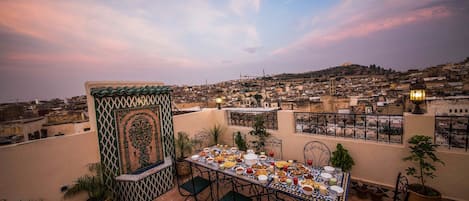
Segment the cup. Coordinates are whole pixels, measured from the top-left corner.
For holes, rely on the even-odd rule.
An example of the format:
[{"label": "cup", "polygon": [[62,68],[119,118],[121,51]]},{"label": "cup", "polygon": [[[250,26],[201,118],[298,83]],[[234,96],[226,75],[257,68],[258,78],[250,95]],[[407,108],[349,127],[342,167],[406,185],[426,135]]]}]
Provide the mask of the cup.
[{"label": "cup", "polygon": [[273,181],[274,183],[278,183],[279,179],[278,175],[274,175],[273,177]]},{"label": "cup", "polygon": [[313,160],[312,159],[308,159],[307,161],[307,165],[310,166],[312,166],[313,162]]},{"label": "cup", "polygon": [[283,168],[283,169],[286,173],[288,170],[289,165],[288,167],[288,165],[284,165]]},{"label": "cup", "polygon": [[298,177],[294,177],[293,179],[293,183],[294,185],[298,185]]},{"label": "cup", "polygon": [[337,183],[337,178],[332,178],[329,180],[329,184],[330,186],[338,184]]},{"label": "cup", "polygon": [[269,157],[274,157],[274,152],[272,151],[269,152]]}]

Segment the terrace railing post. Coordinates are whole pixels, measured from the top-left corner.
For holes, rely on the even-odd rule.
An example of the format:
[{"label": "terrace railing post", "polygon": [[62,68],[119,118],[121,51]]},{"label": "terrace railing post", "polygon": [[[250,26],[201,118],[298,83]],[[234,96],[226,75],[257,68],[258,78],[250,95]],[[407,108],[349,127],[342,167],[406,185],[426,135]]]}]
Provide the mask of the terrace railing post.
[{"label": "terrace railing post", "polygon": [[367,116],[365,115],[364,121],[365,119],[364,123],[365,122],[364,126],[365,126],[364,136],[365,142],[367,139]]},{"label": "terrace railing post", "polygon": [[467,118],[466,133],[465,145],[465,149],[466,153],[468,151],[468,147],[469,139],[468,140],[469,136],[469,117],[465,117]]},{"label": "terrace railing post", "polygon": [[380,124],[379,119],[379,115],[376,115],[376,139],[377,137],[376,141],[379,142],[379,132],[380,134],[379,129],[379,122]]},{"label": "terrace railing post", "polygon": [[337,137],[337,114],[334,114],[334,136]]},{"label": "terrace railing post", "polygon": [[388,133],[388,143],[391,143],[391,133],[393,130],[391,128],[391,116],[389,116],[388,125],[389,130]]},{"label": "terrace railing post", "polygon": [[353,138],[356,139],[356,114],[353,114],[353,126],[354,124],[353,131]]},{"label": "terrace railing post", "polygon": [[452,139],[451,141],[452,127],[452,119],[454,118],[450,117],[450,122],[449,127],[450,125],[449,129],[448,140],[448,149],[451,149],[451,143]]}]

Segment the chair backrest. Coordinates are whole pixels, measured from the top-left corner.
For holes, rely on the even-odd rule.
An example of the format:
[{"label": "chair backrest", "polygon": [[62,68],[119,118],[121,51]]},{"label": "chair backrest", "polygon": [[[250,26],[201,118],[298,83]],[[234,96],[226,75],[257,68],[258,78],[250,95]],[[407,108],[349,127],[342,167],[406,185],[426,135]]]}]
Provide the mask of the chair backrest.
[{"label": "chair backrest", "polygon": [[313,166],[316,167],[321,167],[330,164],[331,152],[329,148],[323,143],[319,141],[309,141],[304,147],[304,162],[306,163],[307,160],[313,160]]},{"label": "chair backrest", "polygon": [[399,171],[397,178],[394,193],[393,200],[396,201],[403,201],[407,199],[408,193],[408,180],[406,176],[402,175],[401,171],[400,173]]},{"label": "chair backrest", "polygon": [[271,150],[274,154],[274,158],[282,160],[281,159],[283,158],[282,153],[283,153],[282,146],[282,140],[277,138],[273,136],[270,136],[265,142],[265,148],[267,152],[265,153],[268,154]]}]

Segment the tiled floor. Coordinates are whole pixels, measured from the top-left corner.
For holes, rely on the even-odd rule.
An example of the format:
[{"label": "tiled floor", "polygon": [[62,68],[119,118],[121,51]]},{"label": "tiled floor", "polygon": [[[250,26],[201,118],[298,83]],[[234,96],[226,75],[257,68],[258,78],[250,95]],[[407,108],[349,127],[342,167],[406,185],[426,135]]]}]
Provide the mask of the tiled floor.
[{"label": "tiled floor", "polygon": [[[187,198],[182,196],[181,196],[178,191],[177,187],[176,185],[173,189],[154,200],[155,201],[183,201]],[[372,200],[369,198],[365,199],[361,199],[357,197],[354,191],[352,190],[351,192],[350,190],[347,199],[349,201],[367,201]],[[209,196],[209,191],[205,190],[202,194],[198,196],[198,200],[211,200]],[[231,186],[227,185],[221,185],[221,191],[223,191],[224,192],[220,192],[220,197],[225,193],[231,190]],[[246,188],[243,192],[243,194],[249,194],[248,190]],[[191,201],[196,200],[192,197],[191,197],[186,200]],[[217,188],[213,187],[213,192],[215,192]],[[392,200],[388,198],[387,198],[383,198],[383,200]],[[261,200],[267,200],[267,197],[266,197]],[[269,199],[272,200],[274,199]]]}]

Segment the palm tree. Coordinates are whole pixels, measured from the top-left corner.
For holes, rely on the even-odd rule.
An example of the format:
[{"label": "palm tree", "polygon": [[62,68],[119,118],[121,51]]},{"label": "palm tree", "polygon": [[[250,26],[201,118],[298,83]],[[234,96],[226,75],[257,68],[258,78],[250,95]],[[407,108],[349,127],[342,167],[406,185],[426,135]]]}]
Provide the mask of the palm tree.
[{"label": "palm tree", "polygon": [[88,197],[87,201],[108,201],[112,200],[112,194],[109,190],[104,183],[103,178],[103,169],[101,163],[93,163],[88,165],[89,171],[94,173],[97,175],[87,175],[80,177],[75,181],[75,185],[66,191],[64,195],[65,199],[72,197],[83,191],[87,192],[89,199]]}]

